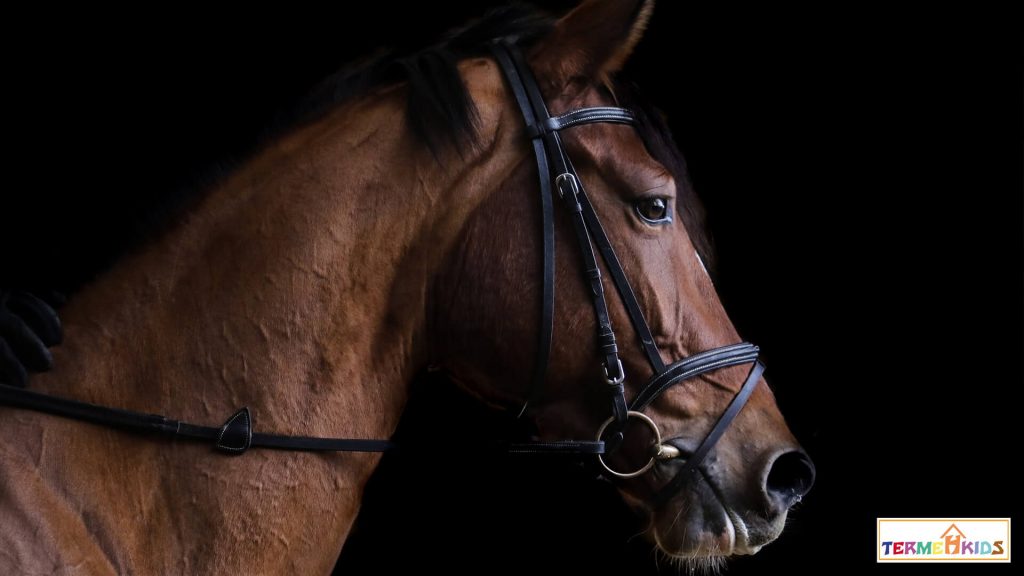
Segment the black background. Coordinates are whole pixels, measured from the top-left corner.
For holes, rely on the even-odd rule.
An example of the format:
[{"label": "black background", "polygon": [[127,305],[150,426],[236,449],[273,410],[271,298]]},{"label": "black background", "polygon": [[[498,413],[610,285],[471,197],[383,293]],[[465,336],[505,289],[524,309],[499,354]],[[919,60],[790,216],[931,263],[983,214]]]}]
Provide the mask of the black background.
[{"label": "black background", "polygon": [[[854,8],[702,7],[662,1],[629,67],[632,77],[668,115],[706,205],[719,248],[720,292],[743,336],[762,345],[782,410],[818,465],[818,485],[794,514],[784,537],[753,558],[732,562],[733,575],[776,568],[817,572],[832,564],[897,574],[915,570],[874,565],[874,519],[879,516],[1007,516],[1015,514],[1016,421],[1010,394],[1022,385],[1022,135],[1021,39],[1007,14]],[[211,165],[244,155],[276,111],[341,64],[381,46],[418,46],[484,10],[488,1],[462,5],[362,6],[358,17],[337,9],[223,13],[183,9],[131,14],[23,14],[12,17],[4,40],[6,183],[0,195],[0,285],[27,284],[72,290],[158,221],[158,208],[186,195]],[[506,461],[461,454],[414,453],[385,458],[339,566],[345,574],[392,568],[628,570],[630,574],[658,572],[655,558],[613,490],[580,467],[561,463]],[[440,382],[420,382],[400,434],[409,439],[486,429],[491,416]],[[963,570],[963,566],[930,566],[932,573]]]}]

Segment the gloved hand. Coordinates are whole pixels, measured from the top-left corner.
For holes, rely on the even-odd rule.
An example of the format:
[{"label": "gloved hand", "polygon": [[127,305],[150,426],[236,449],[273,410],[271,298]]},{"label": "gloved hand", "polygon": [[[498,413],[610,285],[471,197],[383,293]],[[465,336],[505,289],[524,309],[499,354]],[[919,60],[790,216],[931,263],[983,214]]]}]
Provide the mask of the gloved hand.
[{"label": "gloved hand", "polygon": [[23,387],[28,384],[28,371],[37,372],[51,370],[53,361],[48,347],[59,344],[62,339],[62,328],[59,318],[53,308],[39,297],[24,291],[0,290],[0,383]]}]

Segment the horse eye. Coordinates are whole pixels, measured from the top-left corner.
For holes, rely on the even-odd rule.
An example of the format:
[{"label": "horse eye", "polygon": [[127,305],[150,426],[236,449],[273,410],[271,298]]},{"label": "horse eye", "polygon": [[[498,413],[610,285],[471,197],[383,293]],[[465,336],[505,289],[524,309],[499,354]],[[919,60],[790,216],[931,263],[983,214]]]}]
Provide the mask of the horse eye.
[{"label": "horse eye", "polygon": [[672,216],[669,207],[669,203],[667,199],[658,197],[640,199],[634,203],[635,210],[642,220],[649,224],[660,225],[672,222]]}]

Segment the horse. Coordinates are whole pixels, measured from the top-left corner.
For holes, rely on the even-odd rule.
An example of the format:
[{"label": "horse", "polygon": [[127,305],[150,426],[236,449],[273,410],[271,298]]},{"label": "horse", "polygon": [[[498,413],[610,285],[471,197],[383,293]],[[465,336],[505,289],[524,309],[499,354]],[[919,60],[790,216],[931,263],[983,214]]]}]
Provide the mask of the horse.
[{"label": "horse", "polygon": [[[64,314],[65,344],[54,351],[55,370],[34,379],[34,390],[90,403],[214,424],[244,405],[258,430],[280,434],[373,439],[388,438],[396,428],[414,378],[425,371],[442,372],[479,400],[517,413],[536,430],[535,446],[590,445],[627,502],[650,521],[647,537],[667,556],[688,561],[754,553],[781,534],[788,511],[812,485],[814,468],[787,427],[760,372],[736,364],[706,365],[697,377],[660,388],[646,399],[646,410],[628,410],[621,398],[645,394],[650,365],[679,366],[709,350],[734,350],[739,338],[716,294],[704,262],[712,258],[700,207],[662,120],[616,78],[652,14],[651,0],[586,0],[558,20],[517,8],[494,13],[411,58],[368,66],[328,87],[320,109],[230,173],[168,231],[122,260],[69,303]],[[358,513],[363,488],[381,457],[373,453],[252,450],[231,458],[195,442],[171,441],[0,405],[0,571],[7,573],[329,573]],[[593,252],[585,257],[598,214],[607,238],[596,240],[607,268],[611,254],[631,296],[605,299]],[[551,189],[536,147],[540,137],[573,160]],[[595,112],[565,116],[579,127],[526,125],[539,97],[555,113],[581,108]],[[566,210],[551,215],[534,201],[538,178],[549,197],[568,194],[592,220]],[[620,327],[621,343],[604,331],[592,340],[596,309],[598,327]],[[582,232],[579,245],[551,240],[571,237]]]}]

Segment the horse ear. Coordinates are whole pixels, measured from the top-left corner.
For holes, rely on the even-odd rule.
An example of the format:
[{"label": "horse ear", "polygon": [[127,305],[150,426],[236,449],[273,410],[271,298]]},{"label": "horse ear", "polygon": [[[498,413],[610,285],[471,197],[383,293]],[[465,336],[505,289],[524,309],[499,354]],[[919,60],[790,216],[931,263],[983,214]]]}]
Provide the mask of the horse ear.
[{"label": "horse ear", "polygon": [[540,42],[533,52],[532,63],[539,77],[551,85],[561,87],[573,80],[581,77],[605,81],[608,76],[620,70],[642,36],[653,9],[654,0],[585,0],[556,23],[550,35]]}]

